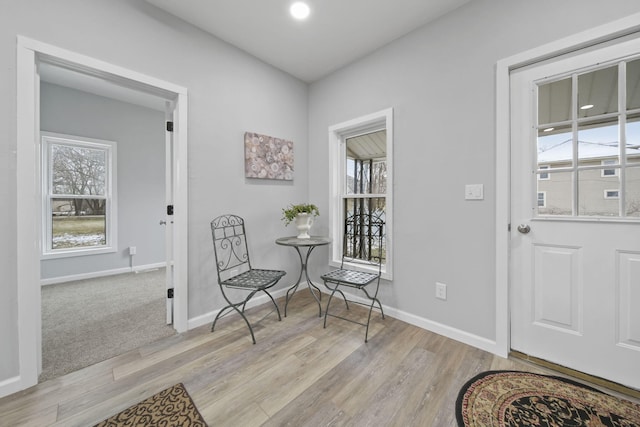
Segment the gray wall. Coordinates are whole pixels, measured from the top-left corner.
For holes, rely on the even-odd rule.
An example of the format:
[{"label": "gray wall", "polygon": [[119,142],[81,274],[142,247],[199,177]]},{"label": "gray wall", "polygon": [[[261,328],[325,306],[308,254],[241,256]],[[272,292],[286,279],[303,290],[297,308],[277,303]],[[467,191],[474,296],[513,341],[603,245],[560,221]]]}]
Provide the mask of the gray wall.
[{"label": "gray wall", "polygon": [[[307,164],[307,110],[308,88],[306,84],[183,22],[140,0],[10,0],[4,2],[0,22],[0,183],[0,195],[6,208],[0,210],[0,268],[3,272],[2,284],[3,296],[0,300],[0,382],[18,374],[16,232],[16,112],[16,36],[21,35],[114,64],[188,88],[189,194],[189,317],[193,318],[221,307],[223,303],[215,279],[209,223],[214,216],[229,212],[244,216],[247,221],[253,260],[256,265],[280,267],[294,272],[297,266],[294,253],[273,244],[276,238],[293,232],[281,224],[281,208],[292,202],[306,201],[308,185]],[[288,139],[294,142],[295,180],[291,182],[253,181],[244,179],[244,150],[243,137],[246,130]]]},{"label": "gray wall", "polygon": [[[394,108],[394,281],[381,288],[381,301],[404,312],[489,339],[495,339],[495,230],[495,138],[496,102],[495,67],[498,60],[640,11],[640,4],[637,0],[605,2],[594,0],[543,0],[532,2],[505,0],[473,0],[469,4],[391,44],[322,80],[311,85],[309,107],[309,156],[315,160],[310,166],[310,199],[320,203],[320,208],[326,210],[328,197],[328,167],[327,130],[329,126],[389,107]],[[464,185],[484,183],[484,201],[464,201]],[[435,281],[448,284],[447,301],[435,300]],[[318,220],[326,225],[326,216]]]},{"label": "gray wall", "polygon": [[[164,218],[165,202],[165,151],[164,112],[154,110],[60,86],[42,82],[41,87],[41,129],[45,131],[84,137],[114,141],[117,143],[117,234],[118,250],[114,253],[41,260],[41,278],[45,279],[128,268],[133,260],[133,267],[165,262],[164,241],[164,228],[159,225],[159,220]],[[130,260],[128,246],[136,246],[137,254]]]}]

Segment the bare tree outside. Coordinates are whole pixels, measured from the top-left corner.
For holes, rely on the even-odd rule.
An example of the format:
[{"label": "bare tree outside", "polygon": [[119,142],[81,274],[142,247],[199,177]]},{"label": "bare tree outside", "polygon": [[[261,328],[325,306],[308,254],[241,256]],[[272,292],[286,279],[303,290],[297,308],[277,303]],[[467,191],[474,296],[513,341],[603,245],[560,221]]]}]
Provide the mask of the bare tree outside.
[{"label": "bare tree outside", "polygon": [[[106,154],[104,150],[73,146],[61,145],[52,145],[52,193],[59,195],[90,196],[104,196],[106,185]],[[73,214],[77,216],[85,214],[93,215],[98,214],[104,215],[106,199],[72,198]]]}]

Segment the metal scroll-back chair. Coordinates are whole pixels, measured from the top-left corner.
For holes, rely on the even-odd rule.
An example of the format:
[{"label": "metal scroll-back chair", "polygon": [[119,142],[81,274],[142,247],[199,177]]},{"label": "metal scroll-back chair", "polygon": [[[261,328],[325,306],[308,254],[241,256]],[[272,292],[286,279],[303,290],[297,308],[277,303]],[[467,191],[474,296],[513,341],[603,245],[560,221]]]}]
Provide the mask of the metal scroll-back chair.
[{"label": "metal scroll-back chair", "polygon": [[[366,327],[365,343],[368,339],[368,332],[372,311],[375,305],[379,308],[384,320],[384,313],[380,302],[377,297],[380,281],[382,264],[384,257],[384,221],[374,214],[363,213],[350,216],[345,220],[345,228],[342,260],[340,268],[329,272],[321,276],[325,285],[331,292],[325,311],[324,325],[326,329],[327,316],[333,317],[359,324]],[[349,309],[348,301],[340,289],[345,287],[354,288],[362,291],[370,301],[369,307],[369,311],[366,323],[329,313],[329,307],[336,292],[341,294],[345,302],[347,310]],[[366,268],[358,270],[358,266]]]},{"label": "metal scroll-back chair", "polygon": [[[244,313],[246,305],[253,296],[260,291],[264,292],[272,301],[278,316],[278,320],[281,320],[279,309],[274,299],[267,290],[275,285],[286,273],[286,271],[257,269],[252,268],[248,251],[244,220],[239,216],[227,214],[215,218],[211,223],[211,227],[218,279],[222,294],[228,305],[221,309],[214,320],[211,329],[212,333],[218,320],[226,311],[233,310],[239,313],[248,326],[254,345],[256,342],[252,326]],[[238,302],[232,302],[224,290],[229,288],[244,290],[249,292],[246,298]]]}]

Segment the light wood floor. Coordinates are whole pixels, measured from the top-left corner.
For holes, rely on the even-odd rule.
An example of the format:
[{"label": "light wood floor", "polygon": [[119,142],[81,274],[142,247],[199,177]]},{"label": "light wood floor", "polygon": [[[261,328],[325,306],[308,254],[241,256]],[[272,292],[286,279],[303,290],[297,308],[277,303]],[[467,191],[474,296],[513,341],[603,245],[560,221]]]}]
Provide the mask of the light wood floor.
[{"label": "light wood floor", "polygon": [[[237,315],[227,317],[217,325],[214,334],[205,326],[174,336],[95,365],[0,399],[0,426],[90,426],[178,382],[182,382],[210,426],[370,426],[455,426],[454,404],[460,387],[475,374],[490,369],[511,369],[547,373],[552,372],[516,359],[504,359],[424,330],[387,316],[383,321],[377,313],[373,319],[368,343],[364,344],[364,327],[330,317],[324,330],[316,305],[306,290],[296,294],[288,309],[288,317],[279,322],[274,312],[254,327],[258,344],[253,345],[245,325]],[[251,319],[258,320],[269,312],[269,305],[248,310]],[[364,317],[365,310],[355,305],[348,314]]]}]

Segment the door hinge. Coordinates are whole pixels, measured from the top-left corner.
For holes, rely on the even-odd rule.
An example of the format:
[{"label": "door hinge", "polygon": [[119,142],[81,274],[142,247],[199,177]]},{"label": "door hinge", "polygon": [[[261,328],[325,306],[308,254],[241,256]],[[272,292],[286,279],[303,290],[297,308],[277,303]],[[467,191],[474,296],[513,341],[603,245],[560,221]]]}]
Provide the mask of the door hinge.
[{"label": "door hinge", "polygon": [[172,205],[167,205],[167,215],[173,215],[174,213],[174,206]]},{"label": "door hinge", "polygon": [[174,128],[173,123],[172,121],[167,121],[166,124],[166,131],[171,132],[173,132]]},{"label": "door hinge", "polygon": [[510,233],[511,229],[511,223],[509,223],[508,226],[508,230]]},{"label": "door hinge", "polygon": [[167,290],[167,298],[169,299],[173,299],[174,297],[174,288],[170,288],[168,289]]}]

